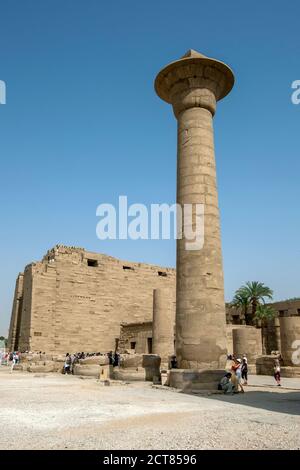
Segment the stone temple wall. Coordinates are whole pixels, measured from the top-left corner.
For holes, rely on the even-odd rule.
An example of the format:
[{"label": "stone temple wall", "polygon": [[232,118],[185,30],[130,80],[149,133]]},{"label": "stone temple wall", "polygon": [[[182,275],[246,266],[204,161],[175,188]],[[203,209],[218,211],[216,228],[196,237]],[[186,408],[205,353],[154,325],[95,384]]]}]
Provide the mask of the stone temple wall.
[{"label": "stone temple wall", "polygon": [[[147,264],[122,261],[106,255],[89,252],[81,248],[58,246],[46,253],[42,261],[29,264],[17,278],[9,331],[8,346],[10,350],[26,350],[51,353],[61,353],[79,351],[107,351],[115,348],[117,338],[120,339],[120,349],[130,349],[130,343],[136,343],[136,353],[148,353],[152,337],[153,290],[161,288],[175,290],[175,269],[161,267]],[[270,354],[274,350],[280,350],[280,338],[279,317],[267,323],[263,330],[263,339],[264,353]],[[280,317],[299,316],[300,310],[300,300],[273,303]],[[237,320],[236,325],[232,325],[232,309],[227,306],[227,351],[233,353],[232,329],[242,327]],[[120,337],[120,324],[123,325]]]},{"label": "stone temple wall", "polygon": [[[13,349],[59,353],[82,351],[108,351],[115,348],[116,339],[119,338],[121,322],[134,323],[151,321],[153,310],[153,289],[166,287],[175,289],[175,270],[147,264],[122,261],[106,255],[88,252],[80,248],[58,246],[48,252],[41,262],[33,263],[26,267],[23,276],[23,294],[20,293],[20,279],[17,283],[9,336],[9,349]],[[16,324],[19,324],[19,331],[16,335]],[[20,300],[23,306],[20,310]]]},{"label": "stone temple wall", "polygon": [[123,353],[127,350],[134,350],[138,354],[143,354],[152,353],[152,320],[147,322],[133,323],[122,323],[120,331],[119,352]]}]

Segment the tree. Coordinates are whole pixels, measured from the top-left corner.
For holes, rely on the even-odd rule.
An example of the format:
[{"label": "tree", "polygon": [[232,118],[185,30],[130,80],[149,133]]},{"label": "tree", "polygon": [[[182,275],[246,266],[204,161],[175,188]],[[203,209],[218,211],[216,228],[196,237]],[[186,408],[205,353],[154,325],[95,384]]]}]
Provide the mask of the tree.
[{"label": "tree", "polygon": [[3,342],[5,346],[6,348],[7,346],[8,340],[4,336],[0,336],[0,343]]},{"label": "tree", "polygon": [[255,319],[262,321],[262,323],[266,322],[269,320],[274,319],[277,314],[276,310],[271,306],[263,304],[259,304],[256,310],[255,317]]},{"label": "tree", "polygon": [[235,294],[233,299],[231,303],[231,306],[237,308],[241,308],[242,312],[244,316],[245,322],[246,320],[248,315],[248,311],[250,304],[248,296],[243,293],[238,293],[238,290]]},{"label": "tree", "polygon": [[251,306],[251,320],[249,316],[247,311],[246,322],[248,324],[253,322],[258,307],[261,303],[265,305],[265,299],[272,299],[273,295],[273,291],[267,286],[263,283],[256,281],[251,281],[253,282],[248,282],[244,285],[239,288],[236,292],[235,297],[237,296],[248,300],[249,306]]}]

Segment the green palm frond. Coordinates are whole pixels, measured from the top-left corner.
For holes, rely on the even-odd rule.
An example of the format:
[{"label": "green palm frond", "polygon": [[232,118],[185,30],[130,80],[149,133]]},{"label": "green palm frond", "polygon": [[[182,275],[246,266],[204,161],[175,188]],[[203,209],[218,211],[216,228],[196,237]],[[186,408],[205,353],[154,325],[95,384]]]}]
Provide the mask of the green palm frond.
[{"label": "green palm frond", "polygon": [[273,307],[266,305],[259,305],[256,310],[255,317],[255,319],[260,320],[265,320],[272,319],[276,316],[277,312],[273,309]]}]

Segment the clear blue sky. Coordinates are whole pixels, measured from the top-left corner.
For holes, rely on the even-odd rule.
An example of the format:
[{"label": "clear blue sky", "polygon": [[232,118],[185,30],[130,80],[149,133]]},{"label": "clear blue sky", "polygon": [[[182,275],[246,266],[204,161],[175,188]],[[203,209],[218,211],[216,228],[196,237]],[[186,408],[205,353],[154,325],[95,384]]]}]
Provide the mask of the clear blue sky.
[{"label": "clear blue sky", "polygon": [[1,209],[0,334],[6,334],[11,308],[15,278],[28,262],[40,259],[47,250],[58,243],[81,246],[121,258],[175,266],[175,241],[99,241],[95,234],[97,205],[103,202],[116,202],[119,195],[127,195],[130,203],[173,203],[175,198],[176,123],[170,107],[158,99],[153,90],[154,76],[165,64],[179,57],[191,48],[227,62],[236,74],[236,85],[231,94],[219,104],[215,121],[216,152],[222,228],[226,299],[230,300],[235,289],[248,280],[263,281],[275,290],[275,299],[300,296],[299,142],[300,107],[291,104],[291,83],[300,78],[299,56],[300,44],[299,22],[300,6],[298,1],[285,3],[281,0],[248,2],[216,0],[212,2],[168,0],[147,2],[138,0],[117,1],[81,0],[14,0],[0,3],[0,79],[7,83],[7,105],[0,105]]}]

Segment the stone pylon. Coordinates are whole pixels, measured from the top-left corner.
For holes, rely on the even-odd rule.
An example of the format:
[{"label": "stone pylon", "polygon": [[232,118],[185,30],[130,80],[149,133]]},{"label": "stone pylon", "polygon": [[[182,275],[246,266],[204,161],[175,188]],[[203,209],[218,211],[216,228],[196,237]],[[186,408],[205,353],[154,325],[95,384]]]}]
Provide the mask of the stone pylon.
[{"label": "stone pylon", "polygon": [[184,209],[185,204],[193,205],[192,230],[198,231],[196,224],[199,219],[196,205],[200,204],[204,213],[204,244],[198,248],[187,242],[186,230],[184,226],[185,214],[183,210],[183,236],[177,240],[176,334],[176,351],[178,364],[181,369],[216,369],[224,366],[226,357],[225,309],[220,229],[214,148],[213,119],[216,109],[216,102],[226,96],[234,85],[234,75],[230,68],[222,62],[207,57],[191,49],[180,59],[169,64],[160,71],[155,80],[155,89],[159,97],[173,106],[173,110],[178,123],[177,188],[177,203]]}]

